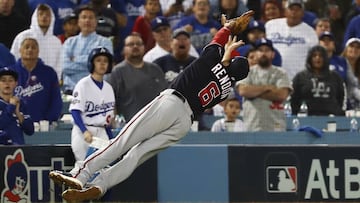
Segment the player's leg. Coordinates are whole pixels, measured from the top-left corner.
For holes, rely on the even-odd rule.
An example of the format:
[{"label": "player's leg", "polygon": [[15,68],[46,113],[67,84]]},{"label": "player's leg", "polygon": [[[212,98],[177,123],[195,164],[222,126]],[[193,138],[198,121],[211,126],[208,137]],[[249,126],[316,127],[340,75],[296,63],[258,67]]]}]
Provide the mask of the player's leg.
[{"label": "player's leg", "polygon": [[82,190],[77,190],[71,189],[63,193],[64,200],[71,201],[75,200],[79,201],[95,199],[99,199],[107,190],[120,183],[130,176],[137,167],[158,153],[162,150],[174,144],[182,138],[187,133],[191,126],[191,122],[189,118],[185,117],[182,117],[183,120],[178,122],[173,126],[169,129],[147,140],[138,144],[129,150],[129,152],[118,162],[114,165],[104,171],[98,176],[90,183],[88,184],[89,188]]},{"label": "player's leg", "polygon": [[[100,187],[103,193],[112,187],[120,183],[130,176],[137,167],[161,151],[174,144],[180,140],[173,140],[173,135],[167,134],[159,134],[141,143],[133,148],[126,154],[122,160],[112,167],[105,171],[103,177],[116,177],[111,179],[107,179],[106,181],[102,181],[95,185]],[[178,136],[179,135],[185,136],[187,134],[178,132]],[[186,129],[190,129],[190,126]]]},{"label": "player's leg", "polygon": [[[103,168],[122,156],[123,154],[131,148],[131,145],[135,145],[140,142],[147,137],[142,137],[149,134],[142,131],[142,136],[133,137],[133,136],[129,137],[132,132],[140,126],[142,126],[143,120],[150,120],[149,116],[153,114],[152,110],[153,111],[157,109],[156,104],[157,106],[160,99],[161,101],[161,97],[159,96],[146,106],[137,114],[135,115],[115,138],[111,140],[110,144],[102,150],[98,150],[85,159],[81,164],[76,164],[74,168],[70,172],[73,177],[66,176],[61,173],[57,171],[51,171],[49,174],[49,178],[55,182],[60,183],[77,188],[81,188],[92,176],[95,172]],[[80,170],[81,174],[79,176]],[[77,162],[80,163],[81,161]]]},{"label": "player's leg", "polygon": [[190,116],[192,113],[188,105],[182,102],[181,100],[174,96],[170,96],[169,92],[162,94],[150,104],[148,105],[136,115],[134,117],[124,128],[116,138],[112,140],[111,144],[103,150],[99,150],[85,160],[83,166],[78,170],[74,169],[72,172],[79,181],[84,185],[92,175],[94,173],[100,169],[114,161],[135,145],[159,133],[164,131],[177,122],[178,116],[186,116],[190,125]]},{"label": "player's leg", "polygon": [[[71,147],[73,154],[75,158],[75,168],[79,166],[85,158],[87,150],[88,150],[88,145],[84,139],[84,137],[80,129],[75,125],[74,125],[71,132]],[[81,189],[83,185],[81,182],[77,181],[72,178],[73,174],[60,171],[51,171],[49,174],[49,178],[53,180],[56,184],[60,185],[64,184],[72,188]]]},{"label": "player's leg", "polygon": [[[178,122],[180,122],[181,117],[186,117],[190,125],[191,122],[189,113],[186,112],[188,107],[181,100],[176,97],[168,95],[160,95],[159,99],[158,99],[144,111],[141,111],[134,116],[115,139],[113,139],[110,145],[106,148],[95,153],[86,159],[82,167],[75,176],[77,178],[84,183],[89,179],[89,176],[118,158],[121,158],[122,155],[135,145],[148,139],[168,129]],[[175,134],[173,139],[177,140],[176,136],[179,136]],[[186,132],[188,129],[184,128]]]},{"label": "player's leg", "polygon": [[[74,126],[72,130],[72,134],[71,135],[72,139],[71,144],[72,150],[76,161],[75,162],[75,167],[73,168],[79,168],[82,164],[85,158],[89,154],[94,151],[94,150],[89,149],[89,144],[85,142],[81,130],[76,126]],[[49,175],[50,179],[54,180],[55,183],[60,185],[63,184],[67,185],[73,188],[81,189],[83,185],[82,183],[71,178],[75,175],[73,173],[69,173],[58,171],[52,171]],[[91,126],[88,126],[88,130],[91,132],[94,137],[94,141],[96,137],[97,138],[101,140],[109,140],[109,138],[104,128],[95,127]]]}]

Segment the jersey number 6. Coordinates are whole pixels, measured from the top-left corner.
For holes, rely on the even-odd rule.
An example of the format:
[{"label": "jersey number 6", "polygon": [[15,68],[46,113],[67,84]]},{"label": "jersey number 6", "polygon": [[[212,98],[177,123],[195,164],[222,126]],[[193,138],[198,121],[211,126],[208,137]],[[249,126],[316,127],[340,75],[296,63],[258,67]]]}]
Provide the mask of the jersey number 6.
[{"label": "jersey number 6", "polygon": [[212,81],[204,88],[200,91],[198,95],[200,99],[200,101],[202,105],[202,107],[205,107],[213,101],[213,99],[219,96],[220,94],[220,90],[216,82]]}]

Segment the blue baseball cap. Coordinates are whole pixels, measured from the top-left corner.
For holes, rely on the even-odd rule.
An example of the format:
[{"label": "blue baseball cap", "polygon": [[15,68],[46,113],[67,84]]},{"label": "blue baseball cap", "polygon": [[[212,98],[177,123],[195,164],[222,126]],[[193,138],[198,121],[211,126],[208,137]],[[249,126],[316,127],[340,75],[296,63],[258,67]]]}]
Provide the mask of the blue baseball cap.
[{"label": "blue baseball cap", "polygon": [[264,32],[265,32],[265,28],[264,23],[261,22],[256,20],[254,20],[250,22],[248,26],[247,31],[249,32],[256,29],[260,30]]},{"label": "blue baseball cap", "polygon": [[18,75],[17,71],[14,70],[14,69],[7,67],[2,67],[4,68],[0,68],[0,77],[6,75],[8,75],[13,76],[16,81],[18,80]]},{"label": "blue baseball cap", "polygon": [[273,50],[274,50],[272,41],[270,39],[264,38],[262,38],[258,40],[255,42],[255,47],[257,50],[260,46],[265,45],[269,47]]},{"label": "blue baseball cap", "polygon": [[170,25],[166,17],[160,16],[158,17],[157,17],[151,21],[151,27],[152,31],[153,31],[160,27],[161,26],[166,26],[170,27]]},{"label": "blue baseball cap", "polygon": [[322,32],[319,36],[319,40],[321,40],[325,37],[329,37],[333,42],[335,39],[335,38],[333,34],[331,32],[325,31],[326,32]]}]

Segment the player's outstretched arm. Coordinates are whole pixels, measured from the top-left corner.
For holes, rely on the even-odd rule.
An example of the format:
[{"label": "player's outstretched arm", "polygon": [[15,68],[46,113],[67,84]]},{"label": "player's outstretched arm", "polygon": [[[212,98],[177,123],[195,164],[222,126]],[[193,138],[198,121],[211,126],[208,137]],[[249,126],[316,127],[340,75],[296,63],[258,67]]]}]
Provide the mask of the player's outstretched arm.
[{"label": "player's outstretched arm", "polygon": [[223,26],[216,34],[213,39],[211,43],[214,44],[214,43],[219,44],[222,46],[226,46],[225,45],[228,41],[228,36],[231,35],[237,35],[239,34],[246,29],[247,26],[250,21],[252,16],[254,15],[254,11],[250,10],[240,16],[239,17],[227,20],[225,15],[221,15],[221,21],[223,25]]},{"label": "player's outstretched arm", "polygon": [[224,66],[228,66],[230,65],[230,61],[232,57],[232,52],[238,48],[239,47],[245,44],[242,40],[237,41],[237,37],[235,36],[231,37],[233,36],[229,35],[227,43],[225,45],[225,51],[223,56],[221,62]]}]

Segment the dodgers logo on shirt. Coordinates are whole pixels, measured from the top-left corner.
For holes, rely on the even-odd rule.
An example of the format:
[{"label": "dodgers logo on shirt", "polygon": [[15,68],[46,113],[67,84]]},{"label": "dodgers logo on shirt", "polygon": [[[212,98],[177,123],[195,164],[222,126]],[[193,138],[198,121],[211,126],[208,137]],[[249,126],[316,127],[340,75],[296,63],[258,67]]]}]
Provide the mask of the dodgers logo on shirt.
[{"label": "dodgers logo on shirt", "polygon": [[287,36],[285,36],[281,33],[271,33],[271,36],[269,37],[275,45],[276,44],[287,44],[285,45],[290,46],[298,44],[305,44],[306,42],[305,38],[303,37],[297,36],[293,36],[290,34]]},{"label": "dodgers logo on shirt", "polygon": [[272,193],[293,193],[297,192],[297,170],[296,166],[268,166],[266,169],[267,191],[267,192]]}]

